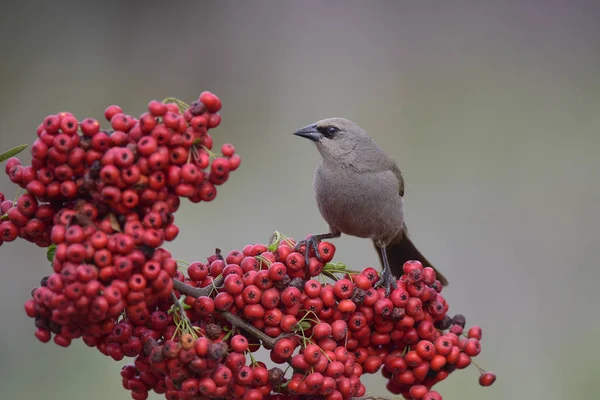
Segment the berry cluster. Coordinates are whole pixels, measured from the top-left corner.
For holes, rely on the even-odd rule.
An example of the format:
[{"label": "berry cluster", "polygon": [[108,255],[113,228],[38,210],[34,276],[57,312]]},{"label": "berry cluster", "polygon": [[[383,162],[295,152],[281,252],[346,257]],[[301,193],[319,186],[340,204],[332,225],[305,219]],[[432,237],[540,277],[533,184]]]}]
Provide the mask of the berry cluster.
[{"label": "berry cluster", "polygon": [[[223,156],[215,156],[211,151],[213,144],[208,130],[219,126],[221,102],[216,95],[204,91],[191,106],[155,101],[149,103],[147,112],[136,118],[126,114],[116,105],[108,107],[104,114],[111,126],[111,130],[102,130],[98,121],[88,118],[80,122],[68,112],[48,116],[37,129],[38,138],[31,147],[32,163],[25,167],[16,156],[6,162],[6,172],[12,181],[27,191],[14,203],[3,199],[1,206],[0,243],[20,237],[44,247],[51,246],[52,274],[44,278],[25,306],[27,315],[35,319],[37,339],[45,342],[53,338],[60,346],[68,346],[72,340],[81,337],[107,354],[115,349],[98,340],[113,331],[119,317],[125,312],[129,320],[139,325],[144,325],[158,302],[171,296],[177,265],[168,251],[160,248],[163,243],[174,240],[179,232],[173,218],[183,196],[194,202],[214,200],[216,193],[215,185],[222,185],[241,162],[232,145],[222,146]],[[127,354],[134,355],[139,343],[133,341]]]},{"label": "berry cluster", "polygon": [[[219,126],[221,102],[213,93],[204,92],[189,106],[175,99],[149,102],[148,111],[135,119],[113,104],[104,111],[112,129],[102,130],[98,121],[90,118],[79,121],[68,112],[48,116],[37,130],[38,137],[31,147],[32,165],[24,165],[14,155],[23,148],[0,155],[6,161],[6,174],[26,192],[11,202],[0,191],[0,244],[21,238],[47,249],[53,272],[42,280],[25,305],[26,314],[35,320],[37,339],[67,347],[76,338],[118,362],[127,357],[135,360],[121,369],[122,383],[134,400],[145,400],[153,390],[171,400],[199,400],[211,398],[272,399],[348,399],[365,395],[366,389],[360,377],[380,371],[388,379],[388,391],[415,400],[442,399],[432,388],[455,370],[467,367],[480,352],[481,328],[473,326],[465,330],[465,318],[459,314],[451,318],[434,270],[414,261],[407,262],[394,290],[386,297],[384,288],[377,288],[378,272],[371,267],[357,273],[334,261],[335,246],[328,242],[302,241],[297,243],[277,232],[268,245],[252,244],[222,256],[219,249],[204,262],[193,262],[184,270],[162,245],[175,239],[179,231],[173,220],[182,196],[195,203],[214,200],[217,186],[225,183],[241,162],[232,145],[222,145],[220,155],[215,155],[209,129]],[[269,350],[270,362],[282,366],[270,368],[252,355],[261,347]],[[487,387],[495,382],[495,374],[481,370],[479,384]]]},{"label": "berry cluster", "polygon": [[[380,276],[370,267],[359,273],[348,272],[342,264],[330,263],[336,248],[329,242],[320,242],[317,254],[310,254],[308,270],[305,264],[305,248],[295,249],[294,242],[286,238],[267,246],[260,244],[247,246],[241,251],[232,251],[226,257],[212,256],[207,263],[193,262],[187,267],[188,278],[178,272],[176,288],[186,310],[180,315],[171,309],[172,321],[156,333],[143,354],[123,370],[123,386],[131,390],[134,398],[146,398],[148,389],[164,393],[168,399],[191,399],[195,396],[254,399],[319,397],[331,400],[364,396],[366,389],[360,379],[363,374],[381,372],[388,380],[388,390],[409,399],[436,400],[442,397],[431,388],[456,369],[464,369],[480,351],[481,328],[474,326],[464,335],[465,318],[459,314],[451,318],[447,315],[448,306],[441,294],[441,285],[436,281],[435,272],[415,261],[406,263],[397,288],[386,298],[384,288],[373,288]],[[251,354],[258,346],[257,337],[269,351],[272,363],[290,365],[292,376],[286,376],[278,367],[268,370],[264,363],[255,361]],[[482,385],[491,385],[494,375],[488,372],[479,379]],[[323,283],[317,278],[323,275],[335,278],[333,283]],[[248,364],[244,352],[250,354]],[[197,290],[205,291],[199,298]]]}]

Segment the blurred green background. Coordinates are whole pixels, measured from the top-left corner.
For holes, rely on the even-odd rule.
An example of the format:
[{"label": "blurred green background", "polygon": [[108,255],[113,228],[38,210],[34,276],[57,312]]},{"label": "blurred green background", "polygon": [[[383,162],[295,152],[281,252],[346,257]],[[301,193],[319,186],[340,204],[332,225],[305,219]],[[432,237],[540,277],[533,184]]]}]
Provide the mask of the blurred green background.
[{"label": "blurred green background", "polygon": [[[509,1],[466,2],[358,1],[276,1],[162,2],[123,1],[79,2],[13,2],[0,13],[0,149],[34,141],[36,127],[47,114],[67,110],[79,117],[101,118],[105,106],[117,102],[130,114],[140,115],[149,100],[174,96],[191,101],[203,90],[215,91],[223,100],[223,124],[214,132],[215,144],[233,143],[243,158],[242,166],[220,190],[216,201],[195,206],[185,202],[176,219],[181,231],[178,240],[168,246],[180,259],[205,259],[217,245],[227,251],[254,242],[264,242],[275,229],[297,238],[326,230],[313,199],[311,180],[319,156],[313,145],[290,134],[296,129],[324,117],[344,116],[362,125],[399,164],[406,179],[407,223],[418,246],[452,281],[444,292],[454,313],[465,313],[468,323],[484,327],[483,352],[477,361],[500,376],[493,388],[479,388],[476,368],[456,372],[438,387],[445,399],[531,399],[600,398],[597,336],[600,332],[596,289],[600,281],[598,265],[600,178],[600,3],[596,1]],[[0,399],[127,399],[130,395],[120,387],[120,365],[77,342],[66,350],[52,344],[43,345],[33,337],[33,323],[22,311],[31,289],[48,270],[43,250],[17,242],[1,246],[0,293]],[[359,270],[378,261],[370,241],[344,237],[336,241],[338,259]],[[385,394],[383,379],[378,375],[365,378],[371,394]],[[0,188],[11,197],[16,190],[2,173]]]}]

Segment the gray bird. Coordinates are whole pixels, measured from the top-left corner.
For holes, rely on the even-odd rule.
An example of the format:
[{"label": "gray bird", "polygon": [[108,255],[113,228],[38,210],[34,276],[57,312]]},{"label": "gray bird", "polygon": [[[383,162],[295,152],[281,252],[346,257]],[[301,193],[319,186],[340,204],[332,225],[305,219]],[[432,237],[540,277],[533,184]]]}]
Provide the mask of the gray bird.
[{"label": "gray bird", "polygon": [[[341,233],[353,236],[371,239],[378,252],[383,271],[378,286],[385,288],[387,295],[396,285],[396,277],[401,276],[404,263],[409,260],[418,260],[426,267],[431,267],[435,269],[410,240],[404,219],[404,181],[400,170],[394,160],[387,156],[384,152],[364,130],[356,124],[344,118],[328,118],[309,125],[295,132],[294,135],[306,138],[315,143],[323,159],[315,170],[313,184],[320,213],[329,226],[330,233],[309,236],[306,240],[299,242],[299,247],[304,245],[315,247],[319,240],[341,237]],[[437,278],[444,287],[448,284],[446,278],[436,270]]]}]

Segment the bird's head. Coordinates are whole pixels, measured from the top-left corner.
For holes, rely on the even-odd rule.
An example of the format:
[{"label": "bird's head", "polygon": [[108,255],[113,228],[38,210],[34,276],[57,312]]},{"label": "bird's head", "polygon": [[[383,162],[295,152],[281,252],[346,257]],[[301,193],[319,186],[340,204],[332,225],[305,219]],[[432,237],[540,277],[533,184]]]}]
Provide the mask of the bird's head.
[{"label": "bird's head", "polygon": [[358,149],[364,148],[373,145],[372,139],[360,126],[349,120],[342,118],[328,118],[309,125],[294,132],[294,135],[306,138],[314,142],[318,149],[324,159],[341,160]]}]

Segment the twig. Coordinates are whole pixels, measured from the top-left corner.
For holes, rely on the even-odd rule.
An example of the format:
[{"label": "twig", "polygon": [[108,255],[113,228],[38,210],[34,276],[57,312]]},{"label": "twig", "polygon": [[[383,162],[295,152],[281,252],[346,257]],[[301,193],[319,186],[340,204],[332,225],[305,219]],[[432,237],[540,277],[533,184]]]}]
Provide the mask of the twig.
[{"label": "twig", "polygon": [[[264,347],[270,349],[274,347],[278,340],[292,335],[294,334],[282,334],[275,338],[272,338],[253,326],[249,324],[242,319],[230,312],[226,311],[221,313],[221,317],[223,318],[233,326],[243,330],[251,334],[261,341]],[[214,287],[210,286],[203,288],[196,288],[177,280],[174,280],[174,289],[183,294],[196,298],[205,296],[209,296]],[[223,278],[221,277],[215,280],[214,285],[219,286],[222,284]]]},{"label": "twig", "polygon": [[173,280],[174,284],[174,289],[178,291],[183,294],[188,295],[194,298],[205,297],[209,296],[214,289],[214,286],[218,287],[222,285],[224,279],[221,277],[214,280],[213,285],[211,285],[203,288],[199,288],[188,285],[178,280]]},{"label": "twig", "polygon": [[221,316],[226,320],[234,327],[244,330],[254,336],[261,341],[264,347],[268,349],[272,349],[279,340],[286,337],[292,336],[294,334],[280,334],[277,338],[272,338],[253,326],[249,324],[234,314],[228,311],[226,311],[221,313]]},{"label": "twig", "polygon": [[184,313],[184,309],[182,305],[179,302],[174,292],[172,290],[171,294],[171,298],[173,302],[175,307],[177,307],[180,314],[180,317],[182,321],[185,320],[186,317]]}]

